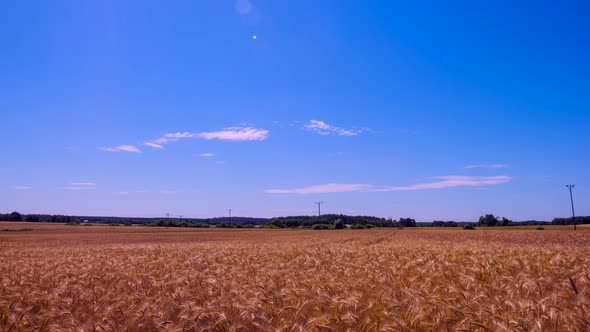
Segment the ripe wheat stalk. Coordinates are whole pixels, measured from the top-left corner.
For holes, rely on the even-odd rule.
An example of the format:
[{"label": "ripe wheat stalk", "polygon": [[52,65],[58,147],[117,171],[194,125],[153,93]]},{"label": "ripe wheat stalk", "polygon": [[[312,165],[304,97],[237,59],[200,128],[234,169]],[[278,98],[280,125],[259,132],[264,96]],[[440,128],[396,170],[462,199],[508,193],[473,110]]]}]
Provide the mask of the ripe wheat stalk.
[{"label": "ripe wheat stalk", "polygon": [[0,330],[7,331],[280,331],[402,331],[464,330],[590,331],[590,255],[590,231],[579,231],[574,237],[571,232],[526,230],[504,231],[421,230],[297,231],[254,230],[250,231],[213,230],[165,231],[133,227],[133,231],[97,227],[77,230],[36,230],[27,234],[0,234]]}]

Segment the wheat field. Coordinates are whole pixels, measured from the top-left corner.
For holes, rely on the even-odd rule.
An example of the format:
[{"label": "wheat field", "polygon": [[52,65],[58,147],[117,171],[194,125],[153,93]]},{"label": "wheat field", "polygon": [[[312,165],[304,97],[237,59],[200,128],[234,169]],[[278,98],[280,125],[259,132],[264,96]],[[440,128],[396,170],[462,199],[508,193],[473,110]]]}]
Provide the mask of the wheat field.
[{"label": "wheat field", "polygon": [[506,230],[480,229],[473,231],[458,229],[392,229],[317,231],[303,230],[170,229],[139,227],[77,226],[0,223],[0,281],[0,331],[374,331],[590,331],[590,230],[586,228],[575,232],[559,228]]}]

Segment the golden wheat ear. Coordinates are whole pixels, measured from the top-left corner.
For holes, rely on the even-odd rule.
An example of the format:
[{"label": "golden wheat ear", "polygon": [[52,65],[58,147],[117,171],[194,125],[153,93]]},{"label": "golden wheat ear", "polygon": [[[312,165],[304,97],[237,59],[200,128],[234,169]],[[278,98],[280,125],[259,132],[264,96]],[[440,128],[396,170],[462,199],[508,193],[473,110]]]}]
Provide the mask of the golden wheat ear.
[{"label": "golden wheat ear", "polygon": [[[30,231],[0,232],[0,331],[392,331],[516,330],[539,331],[589,331],[590,286],[589,267],[590,232],[578,231],[575,237],[556,226],[546,226],[542,233],[533,228],[505,229],[478,228],[470,232],[458,227],[451,229],[346,229],[342,230],[200,229],[96,226],[92,227],[33,224]],[[22,227],[5,224],[2,228]]]}]

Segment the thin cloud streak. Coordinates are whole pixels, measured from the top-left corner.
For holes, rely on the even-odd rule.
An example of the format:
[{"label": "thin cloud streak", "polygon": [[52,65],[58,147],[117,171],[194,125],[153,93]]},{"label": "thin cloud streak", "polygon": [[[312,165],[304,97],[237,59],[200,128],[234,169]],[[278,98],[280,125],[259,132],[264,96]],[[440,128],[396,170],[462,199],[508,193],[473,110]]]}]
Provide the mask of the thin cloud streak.
[{"label": "thin cloud streak", "polygon": [[217,154],[209,153],[203,153],[199,155],[200,157],[207,158],[215,157],[216,155]]},{"label": "thin cloud streak", "polygon": [[70,184],[73,186],[96,186],[96,183],[92,182],[74,182]]},{"label": "thin cloud streak", "polygon": [[253,7],[250,1],[246,0],[237,0],[235,3],[235,9],[238,14],[242,16],[245,16],[250,14],[253,8]]},{"label": "thin cloud streak", "polygon": [[144,143],[143,145],[159,149],[163,148],[163,145],[175,142],[181,139],[188,139],[190,138],[197,139],[231,141],[257,141],[266,140],[270,133],[268,130],[251,127],[245,127],[238,126],[234,127],[228,127],[218,131],[206,132],[196,132],[194,133],[188,132],[166,133],[163,137]]},{"label": "thin cloud streak", "polygon": [[146,142],[142,144],[145,146],[146,146],[158,149],[163,149],[163,145],[152,142]]},{"label": "thin cloud streak", "polygon": [[30,186],[15,186],[11,188],[14,188],[12,189],[21,190],[30,190],[34,187]]},{"label": "thin cloud streak", "polygon": [[111,147],[101,147],[98,149],[104,151],[109,152],[125,152],[138,153],[142,153],[137,147],[129,145],[119,145],[121,146]]},{"label": "thin cloud streak", "polygon": [[330,125],[323,121],[317,120],[310,120],[303,128],[321,135],[326,135],[349,136],[357,136],[365,130],[356,130],[340,128],[335,126]]},{"label": "thin cloud streak", "polygon": [[383,192],[406,191],[450,188],[455,187],[480,187],[506,183],[512,180],[512,176],[490,176],[486,177],[460,176],[444,176],[433,178],[440,180],[436,181],[416,184],[408,186],[392,186],[386,187],[367,184],[338,184],[334,183],[323,185],[319,185],[301,188],[285,189],[271,189],[265,190],[266,193],[275,194],[310,194],[333,193],[368,192]]},{"label": "thin cloud streak", "polygon": [[479,165],[468,165],[463,168],[467,169],[484,168],[492,169],[496,169],[505,168],[509,166],[505,164],[481,164]]},{"label": "thin cloud streak", "polygon": [[290,189],[271,189],[265,190],[266,193],[277,194],[307,194],[330,193],[355,192],[366,191],[372,188],[372,185],[364,184],[339,184],[331,183],[331,184],[311,186],[310,187]]},{"label": "thin cloud streak", "polygon": [[405,191],[432,189],[441,189],[455,187],[473,187],[489,185],[496,185],[506,183],[512,180],[512,177],[508,176],[475,177],[471,176],[441,176],[434,179],[441,179],[438,181],[407,186],[396,186],[374,190],[380,192]]},{"label": "thin cloud streak", "polygon": [[133,190],[135,191],[121,190],[123,191],[117,191],[112,193],[115,195],[129,195],[135,193],[145,193],[148,191],[142,190]]},{"label": "thin cloud streak", "polygon": [[97,189],[95,187],[85,186],[69,186],[65,187],[58,188],[60,189],[72,191],[82,191],[93,190]]},{"label": "thin cloud streak", "polygon": [[267,139],[270,131],[263,129],[259,129],[251,127],[230,127],[224,129],[220,131],[210,132],[204,132],[196,134],[197,137],[208,140],[219,139],[217,140],[240,141],[258,141]]}]

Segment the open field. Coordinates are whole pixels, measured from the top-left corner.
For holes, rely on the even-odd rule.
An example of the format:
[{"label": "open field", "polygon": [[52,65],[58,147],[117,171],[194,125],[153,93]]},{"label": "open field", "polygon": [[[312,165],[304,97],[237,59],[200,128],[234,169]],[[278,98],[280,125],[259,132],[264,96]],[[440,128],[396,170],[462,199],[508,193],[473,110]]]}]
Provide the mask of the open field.
[{"label": "open field", "polygon": [[590,228],[583,227],[575,233],[568,227],[545,227],[544,231],[511,228],[466,230],[458,229],[387,229],[323,231],[151,228],[143,227],[73,226],[21,223],[0,223],[0,330],[85,330],[175,331],[192,330],[237,331],[274,330],[298,331],[453,330],[486,330],[589,331],[590,324]]}]

